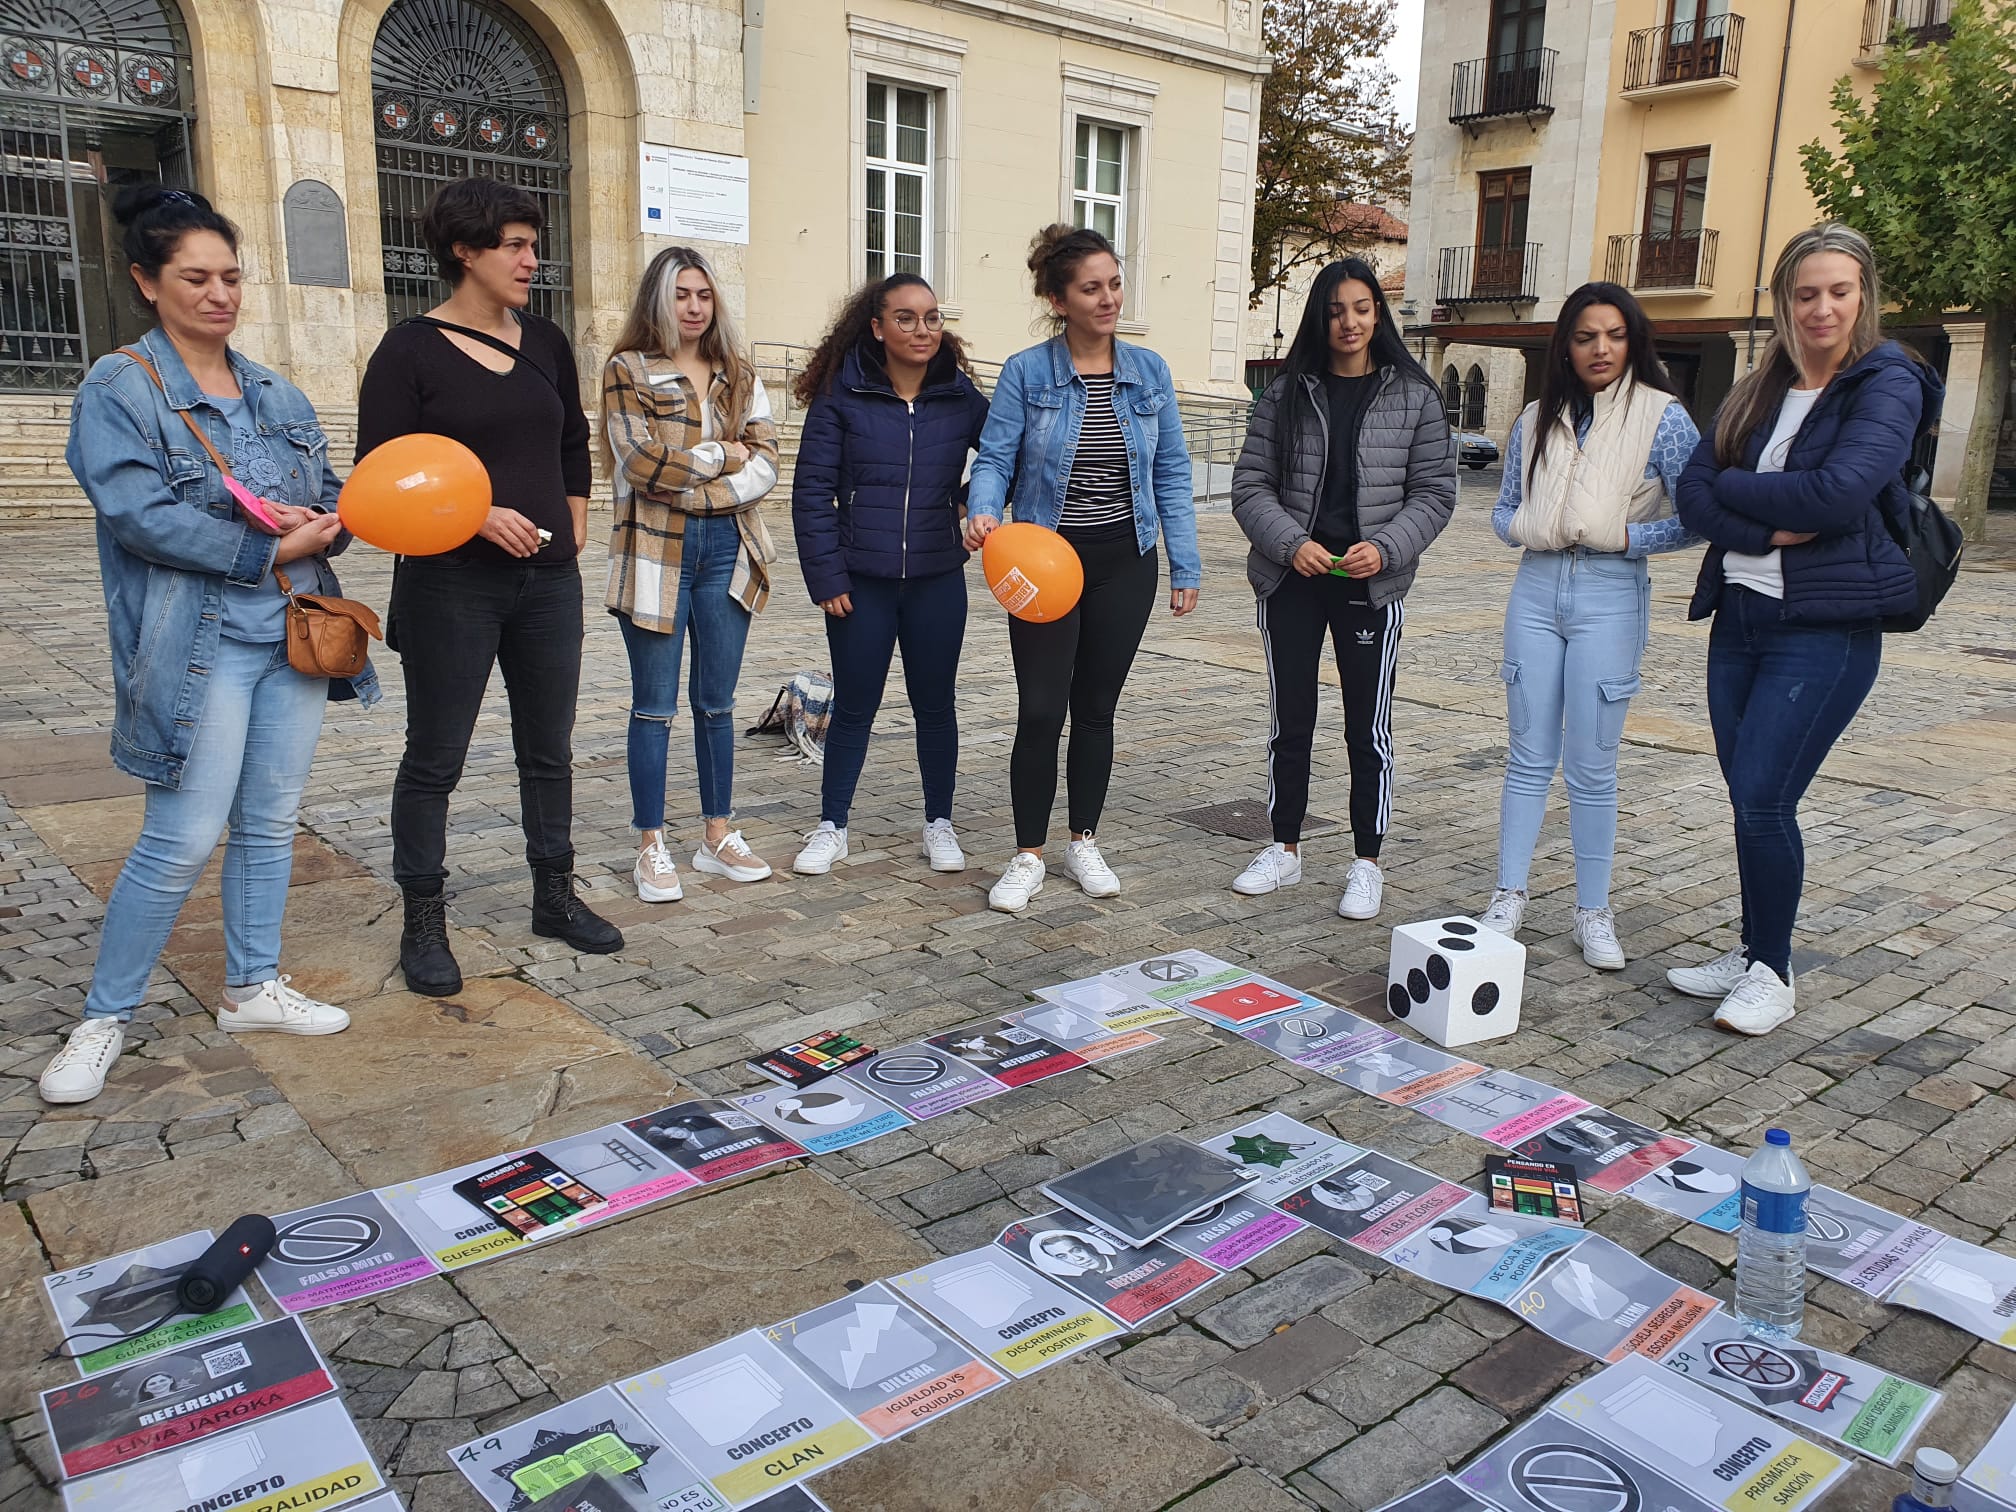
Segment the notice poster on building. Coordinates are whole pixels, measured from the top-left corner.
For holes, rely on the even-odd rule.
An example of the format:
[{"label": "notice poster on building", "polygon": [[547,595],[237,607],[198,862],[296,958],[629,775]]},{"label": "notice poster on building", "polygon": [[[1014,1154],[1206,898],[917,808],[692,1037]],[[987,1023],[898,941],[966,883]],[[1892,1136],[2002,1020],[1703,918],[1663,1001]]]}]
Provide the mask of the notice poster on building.
[{"label": "notice poster on building", "polygon": [[1113,1320],[1098,1308],[995,1247],[989,1246],[940,1260],[889,1280],[896,1293],[925,1310],[989,1361],[1020,1379],[1121,1332]]},{"label": "notice poster on building", "polygon": [[640,143],[640,230],[647,235],[748,245],[750,236],[750,164],[747,158],[648,143]]},{"label": "notice poster on building", "polygon": [[437,1274],[439,1266],[404,1229],[374,1193],[363,1193],[275,1216],[276,1240],[267,1258],[256,1268],[259,1278],[282,1309],[294,1314],[371,1295]]},{"label": "notice poster on building", "polygon": [[495,1512],[525,1512],[561,1492],[580,1491],[597,1479],[623,1500],[613,1505],[638,1508],[640,1512],[723,1512],[725,1505],[689,1464],[612,1387],[605,1387],[448,1451],[448,1457]]},{"label": "notice poster on building", "polygon": [[1867,1364],[1808,1345],[1753,1336],[1727,1312],[1717,1311],[1664,1358],[1665,1367],[1812,1434],[1826,1437],[1888,1464],[1896,1464],[1943,1394]]},{"label": "notice poster on building", "polygon": [[235,1329],[257,1321],[258,1313],[242,1287],[235,1289],[217,1311],[197,1316],[180,1315],[175,1288],[187,1266],[206,1251],[216,1236],[206,1229],[42,1278],[44,1289],[56,1319],[63,1350],[85,1377],[188,1342]]},{"label": "notice poster on building", "polygon": [[752,1329],[715,1346],[616,1383],[616,1391],[692,1465],[731,1507],[744,1507],[778,1488],[832,1467],[875,1443],[870,1434],[757,1330]]},{"label": "notice poster on building", "polygon": [[1070,1211],[1061,1209],[1013,1223],[997,1235],[996,1244],[1023,1263],[1086,1300],[1095,1303],[1125,1325],[1137,1326],[1215,1282],[1219,1274],[1214,1268],[1160,1241],[1134,1247]]}]

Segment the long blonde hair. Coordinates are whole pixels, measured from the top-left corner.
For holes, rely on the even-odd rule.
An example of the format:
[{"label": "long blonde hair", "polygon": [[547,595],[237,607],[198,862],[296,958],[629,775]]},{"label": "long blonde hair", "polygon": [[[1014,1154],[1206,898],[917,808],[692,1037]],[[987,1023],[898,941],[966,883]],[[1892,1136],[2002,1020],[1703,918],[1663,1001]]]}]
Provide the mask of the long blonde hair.
[{"label": "long blonde hair", "polygon": [[[735,321],[724,299],[718,277],[706,258],[695,248],[672,245],[656,255],[641,278],[627,316],[611,350],[616,354],[635,352],[645,356],[672,357],[680,346],[676,309],[676,286],[679,275],[689,269],[701,272],[713,294],[713,321],[698,343],[700,355],[726,376],[727,390],[721,422],[722,436],[731,439],[739,435],[748,415],[757,374],[753,364],[743,350]],[[601,447],[605,466],[614,469],[614,455],[604,426]]]},{"label": "long blonde hair", "polygon": [[1842,253],[1856,261],[1860,276],[1861,306],[1851,334],[1844,368],[1863,358],[1881,342],[1882,289],[1873,250],[1865,235],[1841,222],[1828,221],[1794,235],[1780,252],[1771,279],[1773,334],[1757,367],[1732,387],[1719,412],[1715,430],[1715,453],[1722,467],[1739,466],[1753,433],[1773,420],[1787,392],[1801,380],[1802,370],[1795,357],[1800,344],[1793,318],[1794,291],[1799,268],[1808,257],[1826,253]]}]

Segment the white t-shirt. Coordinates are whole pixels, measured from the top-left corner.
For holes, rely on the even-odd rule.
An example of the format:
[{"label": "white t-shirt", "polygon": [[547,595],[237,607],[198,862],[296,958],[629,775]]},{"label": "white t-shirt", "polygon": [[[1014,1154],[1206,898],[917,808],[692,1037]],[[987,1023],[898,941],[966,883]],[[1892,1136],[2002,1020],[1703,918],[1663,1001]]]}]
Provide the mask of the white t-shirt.
[{"label": "white t-shirt", "polygon": [[[1791,444],[1823,390],[1819,389],[1792,389],[1787,392],[1777,413],[1775,423],[1754,471],[1761,473],[1781,473]],[[1785,593],[1780,549],[1774,548],[1760,555],[1725,552],[1722,565],[1726,583],[1743,587],[1781,601]]]}]

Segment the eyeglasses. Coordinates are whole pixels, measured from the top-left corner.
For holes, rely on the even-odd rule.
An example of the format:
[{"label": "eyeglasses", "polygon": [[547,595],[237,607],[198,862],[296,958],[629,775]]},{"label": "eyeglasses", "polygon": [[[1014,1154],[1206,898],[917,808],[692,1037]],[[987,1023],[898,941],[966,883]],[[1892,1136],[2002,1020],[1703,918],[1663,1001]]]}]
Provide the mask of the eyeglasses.
[{"label": "eyeglasses", "polygon": [[890,318],[899,330],[905,333],[915,333],[920,327],[931,332],[942,331],[946,320],[939,309],[934,309],[921,315],[913,311],[905,310],[894,312]]}]

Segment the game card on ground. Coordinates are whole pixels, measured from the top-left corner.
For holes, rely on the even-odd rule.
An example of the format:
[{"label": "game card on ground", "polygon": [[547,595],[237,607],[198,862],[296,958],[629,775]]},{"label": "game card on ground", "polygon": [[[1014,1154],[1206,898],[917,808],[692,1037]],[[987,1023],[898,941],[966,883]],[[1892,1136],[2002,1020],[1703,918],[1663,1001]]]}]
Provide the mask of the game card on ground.
[{"label": "game card on ground", "polygon": [[437,1274],[440,1268],[373,1193],[360,1194],[275,1216],[276,1243],[256,1272],[269,1293],[286,1312],[298,1313],[379,1293]]},{"label": "game card on ground", "polygon": [[697,1177],[620,1124],[612,1124],[578,1135],[546,1142],[543,1148],[559,1163],[607,1199],[606,1204],[571,1221],[570,1227],[592,1226],[698,1187]]},{"label": "game card on ground", "polygon": [[1872,1296],[1883,1297],[1912,1267],[1941,1247],[1947,1236],[1937,1229],[1866,1202],[1829,1186],[1814,1185],[1807,1203],[1807,1263],[1810,1268]]},{"label": "game card on ground", "polygon": [[1255,1177],[1246,1194],[1264,1202],[1277,1204],[1283,1198],[1340,1169],[1367,1152],[1280,1112],[1270,1112],[1221,1134],[1196,1141],[1204,1148],[1233,1160]]},{"label": "game card on ground", "polygon": [[1257,1200],[1256,1196],[1241,1194],[1212,1205],[1188,1217],[1161,1236],[1168,1245],[1224,1271],[1235,1269],[1292,1237],[1306,1226],[1299,1220]]},{"label": "game card on ground", "polygon": [[1740,1227],[1740,1178],[1745,1159],[1715,1147],[1696,1143],[1690,1151],[1624,1188],[1624,1194],[1652,1206],[1722,1232],[1733,1233]]},{"label": "game card on ground", "polygon": [[1343,1009],[1324,1005],[1296,1010],[1240,1030],[1241,1036],[1308,1070],[1327,1074],[1332,1068],[1364,1052],[1395,1039],[1399,1036]]},{"label": "game card on ground", "polygon": [[1987,1339],[2016,1348],[2016,1260],[1956,1238],[1942,1236],[1944,1241],[1926,1258],[1921,1261],[1889,1292],[1888,1302],[1927,1312]]},{"label": "game card on ground", "polygon": [[1022,1262],[1103,1309],[1129,1327],[1137,1326],[1215,1282],[1217,1270],[1161,1241],[1134,1247],[1070,1211],[1062,1209],[1013,1223],[997,1235],[996,1244]]},{"label": "game card on ground", "polygon": [[201,1338],[242,1327],[258,1320],[257,1310],[242,1287],[235,1289],[218,1310],[199,1316],[178,1315],[176,1288],[182,1274],[215,1240],[212,1231],[206,1229],[42,1278],[44,1291],[55,1314],[63,1350],[82,1375],[89,1376]]},{"label": "game card on ground", "polygon": [[1327,1176],[1280,1199],[1275,1205],[1285,1212],[1369,1253],[1380,1254],[1428,1226],[1431,1221],[1473,1199],[1476,1195],[1417,1168],[1372,1151],[1365,1151]]},{"label": "game card on ground", "polygon": [[1544,1267],[1588,1238],[1587,1231],[1521,1215],[1496,1212],[1480,1195],[1472,1194],[1460,1205],[1437,1216],[1416,1233],[1387,1251],[1384,1258],[1393,1264],[1449,1288],[1509,1306],[1532,1286]]},{"label": "game card on ground", "polygon": [[[1040,1006],[1016,1010],[1004,1016],[1004,1022],[1031,1030],[1090,1063],[1159,1043],[1162,1037],[1143,1027],[1116,1028],[1102,1019],[1060,1003],[1046,1003]],[[1151,1011],[1161,1013],[1160,1007]]]},{"label": "game card on ground", "polygon": [[1662,1134],[1605,1109],[1590,1106],[1552,1124],[1544,1132],[1509,1147],[1514,1153],[1531,1159],[1571,1161],[1584,1185],[1613,1193],[1619,1192],[1674,1160],[1689,1155],[1695,1143],[1679,1136]]},{"label": "game card on ground", "polygon": [[1436,1121],[1508,1149],[1536,1135],[1565,1118],[1591,1106],[1582,1098],[1511,1071],[1489,1070],[1451,1090],[1414,1102],[1415,1110]]},{"label": "game card on ground", "polygon": [[1105,974],[1037,989],[1034,996],[1103,1022],[1109,1029],[1132,1032],[1156,1024],[1176,1021],[1183,1016],[1179,1010]]},{"label": "game card on ground", "polygon": [[1633,1353],[1659,1359],[1669,1352],[1717,1306],[1715,1300],[1679,1282],[1603,1236],[1590,1234],[1571,1250],[1547,1262],[1525,1289],[1507,1299],[1505,1304],[1538,1330],[1595,1358],[1615,1361]]},{"label": "game card on ground", "polygon": [[[1512,1512],[1696,1512],[1736,1512],[1626,1453],[1613,1443],[1553,1411],[1544,1411],[1518,1427],[1454,1474],[1456,1483],[1492,1507]],[[1436,1511],[1466,1512],[1462,1504],[1439,1499],[1425,1504]],[[1405,1497],[1381,1512],[1418,1512]]]},{"label": "game card on ground", "polygon": [[691,1465],[611,1387],[607,1386],[449,1450],[448,1457],[496,1512],[526,1512],[551,1497],[597,1479],[639,1512],[724,1512],[725,1505]]},{"label": "game card on ground", "polygon": [[927,1042],[932,1048],[950,1053],[1005,1086],[1016,1087],[1081,1068],[1087,1063],[1084,1058],[1028,1028],[996,1018],[930,1037]]},{"label": "game card on ground", "polygon": [[1331,1079],[1395,1105],[1408,1106],[1461,1085],[1485,1071],[1482,1065],[1415,1041],[1393,1035],[1323,1073]]},{"label": "game card on ground", "polygon": [[1103,1310],[991,1245],[938,1261],[888,1281],[896,1293],[924,1309],[989,1361],[1017,1378],[1030,1375],[1122,1331]]},{"label": "game card on ground", "polygon": [[803,1146],[773,1129],[748,1112],[719,1099],[700,1099],[679,1103],[642,1118],[625,1121],[623,1127],[675,1165],[693,1175],[703,1185],[746,1174],[809,1153]]},{"label": "game card on ground", "polygon": [[816,1154],[832,1153],[911,1125],[911,1118],[843,1077],[829,1077],[811,1087],[767,1089],[731,1098],[733,1104]]},{"label": "game card on ground", "polygon": [[842,1077],[869,1090],[915,1120],[926,1120],[1005,1093],[1009,1088],[956,1056],[921,1041],[889,1050],[841,1073]]},{"label": "game card on ground", "polygon": [[496,1165],[495,1156],[410,1182],[380,1188],[374,1193],[425,1254],[429,1254],[442,1269],[453,1271],[494,1258],[522,1247],[526,1241],[468,1203],[455,1189],[456,1182]]},{"label": "game card on ground", "polygon": [[1040,1186],[1042,1193],[1134,1246],[1147,1244],[1194,1213],[1246,1191],[1249,1182],[1240,1164],[1173,1134],[1158,1135]]}]

